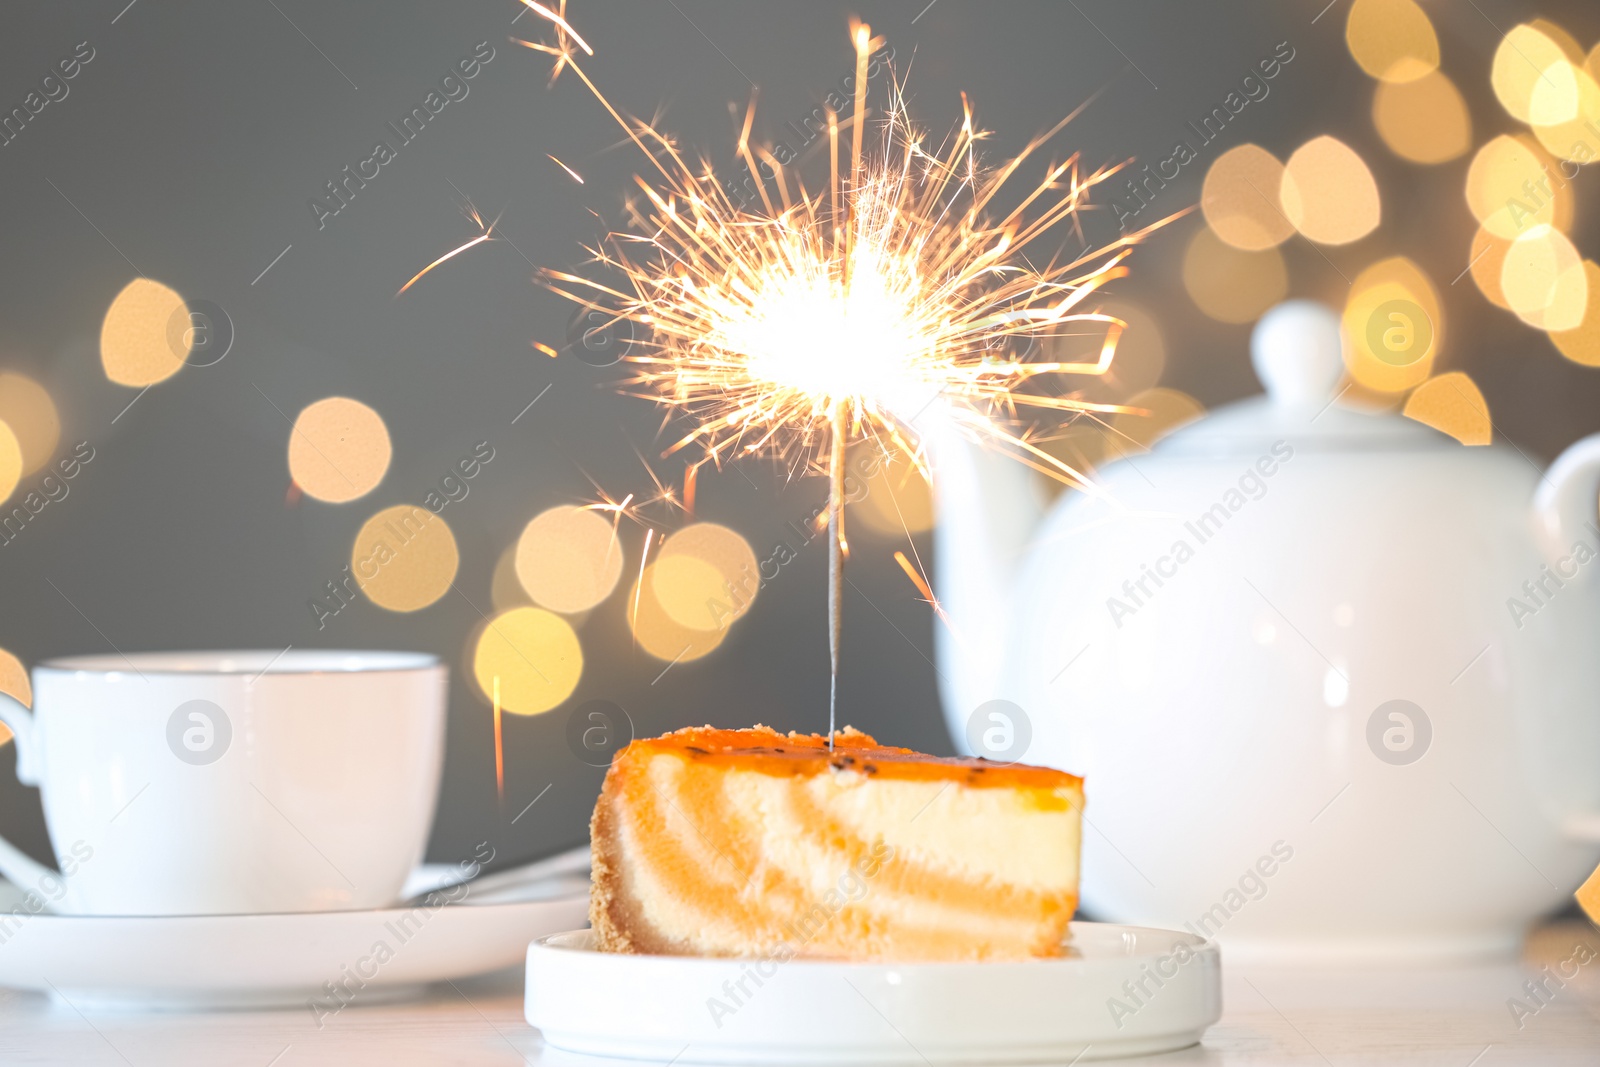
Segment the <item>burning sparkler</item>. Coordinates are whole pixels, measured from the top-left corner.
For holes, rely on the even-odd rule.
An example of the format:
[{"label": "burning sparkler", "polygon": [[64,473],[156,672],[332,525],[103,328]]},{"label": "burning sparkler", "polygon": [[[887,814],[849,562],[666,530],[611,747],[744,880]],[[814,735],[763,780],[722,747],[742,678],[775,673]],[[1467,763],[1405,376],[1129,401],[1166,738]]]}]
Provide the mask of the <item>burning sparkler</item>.
[{"label": "burning sparkler", "polygon": [[[908,118],[898,83],[889,85],[890,104],[868,135],[867,59],[884,43],[863,24],[851,27],[856,59],[852,113],[828,115],[829,181],[816,189],[751,140],[752,106],[737,145],[759,193],[760,210],[733,203],[706,163],[692,166],[666,134],[616,111],[586,74],[577,56],[595,54],[566,19],[565,0],[555,9],[521,0],[555,30],[554,43],[516,40],[578,76],[651,163],[654,174],[635,179],[642,198],[628,206],[629,226],[589,250],[624,282],[616,287],[558,271],[545,272],[545,285],[584,306],[644,327],[628,360],[638,371],[628,382],[638,393],[696,422],[665,454],[696,446],[699,464],[760,452],[800,461],[829,475],[830,740],[836,721],[844,553],[844,455],[852,435],[899,448],[923,462],[915,423],[931,409],[962,430],[1069,484],[1094,491],[1082,472],[1037,447],[1018,425],[1019,408],[1110,412],[1126,410],[1034,388],[1045,376],[1106,373],[1124,323],[1083,305],[1103,285],[1128,273],[1122,261],[1147,230],[1071,257],[1048,252],[1043,267],[1030,258],[1046,240],[1076,220],[1090,190],[1121,167],[1082,172],[1076,154],[1048,167],[1038,183],[1012,198],[1019,171],[1078,113],[1070,115],[1010,160],[988,169],[977,160],[978,131],[964,96],[964,122],[937,148]],[[1057,352],[1088,327],[1095,341],[1082,359],[1028,359],[1023,344],[1040,339]]]}]

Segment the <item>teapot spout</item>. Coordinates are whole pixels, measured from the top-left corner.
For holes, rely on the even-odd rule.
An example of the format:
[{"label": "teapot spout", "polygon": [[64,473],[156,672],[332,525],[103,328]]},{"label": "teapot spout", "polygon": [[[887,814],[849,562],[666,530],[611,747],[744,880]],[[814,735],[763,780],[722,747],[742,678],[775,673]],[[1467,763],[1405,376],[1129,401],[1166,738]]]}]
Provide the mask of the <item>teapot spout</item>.
[{"label": "teapot spout", "polygon": [[925,433],[924,442],[931,457],[937,521],[935,573],[935,591],[945,612],[945,624],[935,626],[935,643],[948,722],[955,725],[985,701],[1007,696],[1004,661],[1013,622],[1022,607],[1015,600],[1017,573],[1044,510],[1044,497],[1037,480],[1026,466],[971,442],[954,425],[942,424]]},{"label": "teapot spout", "polygon": [[1553,562],[1568,554],[1577,540],[1600,539],[1600,527],[1596,526],[1600,505],[1600,433],[1580,439],[1559,456],[1540,481],[1534,497],[1535,531],[1544,555]]}]

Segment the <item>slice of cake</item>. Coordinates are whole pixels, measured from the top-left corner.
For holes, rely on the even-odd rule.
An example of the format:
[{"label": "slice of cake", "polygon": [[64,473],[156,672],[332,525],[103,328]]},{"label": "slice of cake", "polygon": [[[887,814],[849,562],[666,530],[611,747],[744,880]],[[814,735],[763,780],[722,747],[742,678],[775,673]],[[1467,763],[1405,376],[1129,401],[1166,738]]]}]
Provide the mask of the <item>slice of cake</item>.
[{"label": "slice of cake", "polygon": [[631,744],[612,762],[592,819],[593,885],[591,920],[599,949],[617,952],[722,956],[826,957],[865,960],[998,960],[1058,955],[1077,902],[1082,780],[1057,770],[968,759],[943,759],[880,745],[851,728],[837,734],[833,751],[819,735],[784,734],[760,726],[747,730],[688,729]]}]

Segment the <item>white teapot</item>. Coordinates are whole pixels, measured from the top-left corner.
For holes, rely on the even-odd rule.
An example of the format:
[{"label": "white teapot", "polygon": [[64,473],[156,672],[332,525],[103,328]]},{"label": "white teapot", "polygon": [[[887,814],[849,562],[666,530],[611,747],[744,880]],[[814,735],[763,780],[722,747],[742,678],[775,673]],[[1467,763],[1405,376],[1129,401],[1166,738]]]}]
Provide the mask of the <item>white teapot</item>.
[{"label": "white teapot", "polygon": [[937,590],[951,623],[935,630],[948,726],[966,750],[1058,766],[1086,777],[1082,904],[1096,918],[1193,930],[1255,958],[1459,958],[1512,952],[1531,920],[1562,904],[1600,859],[1600,434],[1577,442],[1546,472],[1511,446],[1468,447],[1403,416],[1362,414],[1331,403],[1341,371],[1339,318],[1319,304],[1292,301],[1265,316],[1253,336],[1253,363],[1269,394],[1230,405],[1097,472],[1102,494],[1068,493],[1045,514],[1036,478],[1021,464],[974,447],[949,429],[930,431],[939,511]]}]

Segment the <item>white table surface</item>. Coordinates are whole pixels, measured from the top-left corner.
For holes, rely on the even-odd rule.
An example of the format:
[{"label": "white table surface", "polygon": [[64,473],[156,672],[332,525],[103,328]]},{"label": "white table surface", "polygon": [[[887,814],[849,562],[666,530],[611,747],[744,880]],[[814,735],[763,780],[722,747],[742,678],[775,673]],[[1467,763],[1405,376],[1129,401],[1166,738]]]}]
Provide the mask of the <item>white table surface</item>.
[{"label": "white table surface", "polygon": [[[1600,954],[1559,990],[1519,1028],[1507,1003],[1513,996],[1529,1002],[1522,984],[1547,964],[1569,958],[1580,942],[1600,953],[1600,932],[1585,922],[1547,925],[1531,937],[1521,963],[1440,969],[1254,970],[1224,966],[1225,1015],[1200,1046],[1164,1056],[1114,1062],[1167,1065],[1438,1065],[1444,1067],[1600,1064]],[[69,1064],[84,1067],[292,1067],[365,1064],[541,1065],[563,1067],[609,1063],[548,1050],[523,1019],[519,971],[439,986],[429,1000],[351,1007],[318,1029],[309,1010],[196,1014],[85,1014],[43,996],[0,989],[0,1065]]]}]

